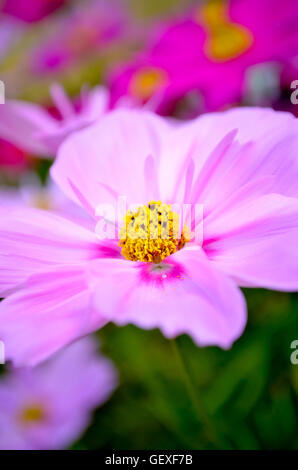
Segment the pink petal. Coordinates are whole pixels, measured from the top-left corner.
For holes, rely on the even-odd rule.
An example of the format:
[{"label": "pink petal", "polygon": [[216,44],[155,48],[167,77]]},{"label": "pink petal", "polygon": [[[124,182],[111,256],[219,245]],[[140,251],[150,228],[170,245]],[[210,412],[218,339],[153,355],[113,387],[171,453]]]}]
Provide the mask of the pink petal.
[{"label": "pink petal", "polygon": [[233,278],[240,286],[255,287],[260,287],[274,290],[287,291],[298,291],[298,254],[297,247],[298,231],[294,230],[289,233],[279,236],[269,238],[265,237],[259,240],[249,241],[244,245],[240,245],[236,246],[232,249],[220,249],[209,258],[215,262],[217,267]]},{"label": "pink petal", "polygon": [[43,360],[70,342],[89,333],[94,330],[100,328],[104,323],[103,318],[95,312],[90,303],[90,290],[87,284],[83,267],[65,267],[54,267],[31,277],[24,283],[24,288],[1,302],[0,307],[0,337],[5,345],[7,359],[13,361],[16,366],[29,365],[34,365]]},{"label": "pink petal", "polygon": [[256,239],[263,236],[272,236],[286,233],[292,229],[296,229],[298,225],[298,199],[284,196],[277,194],[268,194],[252,199],[246,200],[239,204],[233,206],[228,210],[213,217],[207,217],[204,222],[204,247],[209,245],[216,241],[221,242],[228,246],[235,246],[240,243],[245,243],[246,240]]},{"label": "pink petal", "polygon": [[[86,96],[82,97],[82,108],[77,112],[73,111],[71,101],[69,101],[67,96],[65,96],[66,103],[63,105],[58,98],[57,106],[64,119],[57,125],[51,129],[41,129],[37,136],[40,141],[56,155],[57,150],[63,141],[72,133],[83,129],[89,126],[101,117],[108,109],[108,92],[103,88],[97,87],[86,94]],[[70,106],[70,110],[66,109],[64,113],[63,112],[64,107],[68,108],[68,104]]]},{"label": "pink petal", "polygon": [[246,322],[246,311],[244,298],[234,283],[211,266],[201,250],[192,250],[184,249],[169,257],[166,261],[173,270],[169,271],[167,279],[162,278],[160,274],[147,272],[155,265],[115,260],[93,261],[93,265],[95,284],[95,303],[104,317],[120,325],[131,323],[145,329],[159,328],[167,338],[171,338],[184,333],[189,334],[199,346],[217,345],[227,349],[239,337],[243,330]]},{"label": "pink petal", "polygon": [[7,140],[23,150],[34,155],[43,156],[51,156],[53,149],[42,143],[37,137],[39,133],[52,131],[58,127],[55,121],[42,107],[32,103],[13,101],[9,101],[0,107],[0,137]]},{"label": "pink petal", "polygon": [[16,286],[25,279],[28,275],[36,272],[45,266],[67,263],[72,265],[100,256],[100,243],[92,232],[61,216],[43,210],[25,209],[10,210],[10,214],[4,213],[0,219],[0,252],[3,264],[1,266],[0,286],[2,294]]},{"label": "pink petal", "polygon": [[296,247],[297,243],[298,211],[298,200],[275,194],[271,194],[242,202],[221,214],[217,213],[215,217],[210,216],[210,220],[206,219],[204,227],[204,249],[210,260],[214,261],[219,268],[232,277],[241,285],[247,286],[266,287],[271,289],[286,290],[290,291],[298,289],[298,251]]},{"label": "pink petal", "polygon": [[[62,144],[58,153],[59,157],[52,167],[52,176],[64,191],[73,199],[80,202],[70,183],[79,190],[94,209],[101,203],[114,202],[113,192],[122,196],[126,196],[129,201],[137,204],[147,202],[144,185],[144,166],[149,155],[158,160],[160,155],[164,135],[168,135],[170,126],[160,118],[152,114],[140,111],[123,111],[119,110],[109,113],[94,125],[73,135]],[[105,186],[106,181],[111,190],[107,190]]]},{"label": "pink petal", "polygon": [[0,254],[0,297],[5,297],[11,293],[23,283],[31,274],[40,270],[44,267],[44,262],[30,258],[26,258],[26,256],[16,256],[12,254]]},{"label": "pink petal", "polygon": [[98,86],[87,92],[86,91],[86,96],[82,96],[82,101],[85,97],[85,103],[83,100],[83,109],[85,118],[91,122],[94,121],[104,114],[108,110],[109,102],[109,93],[107,89],[103,87]]},{"label": "pink petal", "polygon": [[[199,201],[194,199],[193,202],[206,203],[212,200],[213,205],[217,205],[254,179],[271,176],[276,177],[271,187],[272,192],[276,192],[292,196],[298,196],[297,182],[298,174],[298,161],[296,157],[296,151],[298,143],[298,123],[294,116],[288,113],[283,113],[261,108],[241,108],[219,113],[207,114],[176,128],[174,149],[180,144],[180,151],[183,142],[188,143],[189,149],[193,147],[192,158],[195,164],[195,170],[194,177],[204,190],[200,195]],[[180,173],[185,171],[182,161],[175,158],[176,150],[174,150],[173,164],[167,171],[168,162],[165,158],[161,163],[161,193],[167,182],[167,172],[171,178],[172,172]],[[181,186],[177,188],[176,195],[180,193],[183,182],[180,174],[179,177]],[[186,143],[183,148],[184,162],[187,158]],[[232,140],[234,128],[237,132]],[[203,178],[208,172],[208,180]]]}]

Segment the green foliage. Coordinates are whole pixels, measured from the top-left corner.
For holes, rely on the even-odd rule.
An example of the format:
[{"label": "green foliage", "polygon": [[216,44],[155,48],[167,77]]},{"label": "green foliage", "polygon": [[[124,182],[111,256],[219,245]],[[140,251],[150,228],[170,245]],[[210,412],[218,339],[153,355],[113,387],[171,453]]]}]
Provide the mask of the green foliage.
[{"label": "green foliage", "polygon": [[[144,331],[132,326],[120,328],[110,324],[98,333],[101,340],[103,352],[115,362],[120,374],[120,385],[110,400],[96,412],[91,426],[74,448],[153,449],[210,449],[215,448],[238,449],[298,449],[296,426],[298,403],[297,395],[298,385],[298,367],[290,363],[290,343],[298,337],[298,295],[257,290],[246,290],[249,313],[248,325],[243,335],[228,352],[215,347],[199,348],[186,336],[179,337],[175,342],[167,340],[157,331]],[[189,394],[189,385],[194,392]]]}]

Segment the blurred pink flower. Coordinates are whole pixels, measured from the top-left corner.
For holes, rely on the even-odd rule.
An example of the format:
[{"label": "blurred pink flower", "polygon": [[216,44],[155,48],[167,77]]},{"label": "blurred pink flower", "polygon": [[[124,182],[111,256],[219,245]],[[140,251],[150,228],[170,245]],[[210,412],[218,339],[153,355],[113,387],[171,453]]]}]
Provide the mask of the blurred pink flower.
[{"label": "blurred pink flower", "polygon": [[1,11],[9,15],[16,17],[25,22],[31,23],[38,21],[42,19],[56,10],[66,3],[67,0],[4,0],[3,4],[0,10]]},{"label": "blurred pink flower", "polygon": [[130,64],[120,66],[111,77],[111,86],[112,106],[122,95],[129,95],[142,102],[157,94],[159,99],[158,113],[171,115],[179,105],[183,105],[183,100],[194,101],[197,112],[218,110],[242,101],[247,85],[247,70],[256,64],[275,63],[285,67],[289,60],[298,53],[298,34],[296,25],[298,14],[298,0],[293,0],[286,3],[282,0],[229,0],[211,0],[200,4],[187,16],[164,28],[157,38]]},{"label": "blurred pink flower", "polygon": [[79,206],[68,198],[52,180],[49,180],[45,186],[42,186],[38,179],[27,173],[20,181],[20,185],[18,188],[7,186],[0,186],[0,203],[1,215],[5,210],[8,215],[11,210],[27,208],[34,208],[51,211],[51,212],[62,215],[67,218],[87,227],[93,227],[93,219]]},{"label": "blurred pink flower", "polygon": [[[11,143],[1,138],[0,139],[0,172],[3,171],[18,173],[25,171],[28,167],[29,163],[29,158],[27,154]],[[1,107],[0,110],[1,113]]]},{"label": "blurred pink flower", "polygon": [[0,137],[5,139],[28,153],[39,156],[51,157],[55,156],[59,146],[65,138],[73,132],[84,128],[96,121],[99,117],[105,113],[108,107],[108,96],[106,90],[100,87],[97,87],[90,91],[82,89],[80,102],[80,106],[77,110],[65,94],[63,89],[60,85],[56,84],[51,87],[51,92],[54,103],[60,115],[60,119],[52,115],[41,106],[36,104],[14,100],[10,100],[0,106]]},{"label": "blurred pink flower", "polygon": [[95,341],[90,337],[76,342],[53,357],[45,363],[35,368],[28,368],[12,370],[6,375],[0,377],[0,427],[2,431],[0,435],[0,450],[48,450],[65,448],[72,444],[84,431],[90,422],[93,410],[109,398],[117,383],[117,375],[113,365],[110,361],[97,354]]},{"label": "blurred pink flower", "polygon": [[105,50],[107,46],[131,34],[132,25],[129,24],[126,11],[121,0],[89,0],[74,5],[73,9],[69,10],[66,15],[58,18],[54,29],[47,39],[36,48],[32,50],[32,61],[31,63],[32,71],[37,74],[48,74],[52,72],[56,72],[71,65],[76,59],[85,59],[87,55],[95,51],[99,52]]},{"label": "blurred pink flower", "polygon": [[[298,123],[292,115],[269,110],[242,108],[222,113],[208,114],[183,125],[168,122],[153,114],[142,111],[112,111],[93,125],[71,136],[62,144],[52,170],[53,178],[71,199],[82,206],[94,218],[94,229],[90,230],[53,213],[31,209],[11,211],[10,217],[0,217],[1,296],[8,297],[0,303],[0,337],[6,344],[7,357],[19,365],[37,363],[76,338],[100,328],[109,320],[121,326],[131,322],[144,329],[159,328],[168,339],[186,332],[199,346],[214,345],[227,348],[242,334],[246,321],[246,310],[244,298],[237,286],[261,287],[289,291],[298,290],[298,204],[297,165]],[[119,238],[99,239],[95,225],[105,220],[95,216],[99,204],[116,204],[119,196],[126,196],[128,204],[135,203],[148,212],[148,204],[153,200],[168,204],[203,204],[203,218],[188,228],[192,231],[204,228],[202,244],[183,232],[177,238],[152,241],[130,238],[119,246]],[[140,217],[136,213],[131,219]]]}]

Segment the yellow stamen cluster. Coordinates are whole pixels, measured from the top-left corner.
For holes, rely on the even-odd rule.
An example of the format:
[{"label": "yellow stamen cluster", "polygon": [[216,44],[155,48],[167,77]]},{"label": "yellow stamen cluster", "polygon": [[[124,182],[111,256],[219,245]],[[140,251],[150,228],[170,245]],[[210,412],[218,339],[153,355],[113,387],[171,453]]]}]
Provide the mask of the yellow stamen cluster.
[{"label": "yellow stamen cluster", "polygon": [[228,2],[225,0],[210,0],[202,7],[200,7],[198,14],[198,21],[203,23],[207,31],[207,40],[205,46],[205,50],[208,57],[219,62],[229,60],[237,57],[249,49],[253,42],[253,35],[247,28],[242,25],[232,22],[229,17],[228,6]]},{"label": "yellow stamen cluster", "polygon": [[146,100],[152,97],[167,81],[167,77],[166,72],[160,69],[153,67],[144,67],[137,71],[133,76],[130,85],[130,91],[132,95],[136,98],[140,100]]},{"label": "yellow stamen cluster", "polygon": [[41,192],[37,192],[33,197],[32,206],[35,208],[45,210],[50,210],[51,208],[51,202],[50,197],[47,196],[47,194],[40,191]]},{"label": "yellow stamen cluster", "polygon": [[125,224],[120,233],[120,240],[119,244],[122,248],[122,254],[127,260],[137,261],[159,263],[164,259],[182,248],[190,239],[187,227],[184,227],[179,236],[179,215],[171,210],[171,206],[160,202],[151,201],[148,206],[144,205],[138,208],[136,212],[128,211],[124,219]]},{"label": "yellow stamen cluster", "polygon": [[30,406],[28,407],[23,409],[21,413],[20,418],[23,423],[28,423],[39,422],[43,420],[44,418],[44,411],[41,407],[37,406]]}]

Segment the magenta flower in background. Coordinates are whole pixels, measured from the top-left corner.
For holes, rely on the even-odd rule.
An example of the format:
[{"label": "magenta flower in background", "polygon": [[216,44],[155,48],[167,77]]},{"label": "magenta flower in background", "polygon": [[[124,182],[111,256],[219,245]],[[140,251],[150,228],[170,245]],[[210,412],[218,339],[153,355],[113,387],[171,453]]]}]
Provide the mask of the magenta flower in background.
[{"label": "magenta flower in background", "polygon": [[17,18],[25,22],[32,23],[40,20],[52,13],[66,3],[66,0],[4,0],[2,5],[0,11]]},{"label": "magenta flower in background", "polygon": [[32,61],[31,66],[33,73],[41,75],[59,71],[70,66],[78,59],[84,59],[92,52],[102,52],[116,41],[124,38],[131,34],[132,26],[129,22],[122,0],[89,0],[77,4],[73,3],[73,8],[68,11],[66,15],[59,17],[54,27],[54,29],[44,41],[36,48],[32,50]]},{"label": "magenta flower in background", "polygon": [[[29,164],[29,156],[25,152],[6,140],[0,138],[0,172],[4,172],[19,173],[24,171],[28,168]],[[1,107],[0,110],[1,113]]]},{"label": "magenta flower in background", "polygon": [[294,0],[286,3],[282,0],[265,0],[261,2],[257,0],[210,0],[200,4],[188,15],[165,28],[155,40],[130,64],[119,67],[111,77],[111,85],[112,105],[123,95],[129,95],[142,103],[157,94],[159,101],[158,111],[162,114],[172,114],[176,109],[178,104],[188,99],[195,104],[197,112],[218,110],[241,102],[250,91],[251,84],[258,86],[259,77],[251,78],[251,68],[258,64],[267,64],[273,66],[274,73],[280,73],[298,52],[298,35],[296,25],[298,14],[298,1]]},{"label": "magenta flower in background", "polygon": [[[215,345],[227,348],[242,334],[246,321],[245,301],[238,286],[261,287],[285,291],[298,290],[298,252],[297,248],[298,212],[297,158],[298,124],[292,115],[269,110],[242,108],[222,113],[206,115],[183,125],[173,124],[149,112],[121,110],[109,113],[93,125],[70,136],[62,145],[52,170],[53,178],[71,199],[82,206],[94,219],[93,231],[52,213],[32,209],[11,211],[10,215],[0,218],[1,295],[7,297],[0,303],[0,338],[5,342],[7,356],[18,365],[36,364],[73,340],[99,328],[110,321],[120,325],[131,323],[145,329],[159,328],[166,337],[171,338],[186,332],[198,346]],[[97,225],[107,220],[107,228],[115,229],[112,217],[99,218],[97,210],[100,204],[116,205],[119,196],[126,197],[128,204],[137,204],[137,208],[126,214],[126,222],[135,223],[142,236],[144,229],[141,215],[150,212],[153,202],[160,213],[156,220],[166,211],[172,223],[178,217],[173,204],[187,204],[203,206],[202,216],[176,234],[171,229],[165,241],[159,233],[155,240],[130,235],[117,237],[117,230],[110,239],[100,239]],[[198,241],[191,234],[203,228],[203,238]]]},{"label": "magenta flower in background", "polygon": [[75,342],[45,363],[35,368],[24,368],[12,370],[0,378],[0,450],[48,450],[65,448],[71,445],[84,431],[90,423],[93,410],[107,400],[117,385],[117,374],[112,362],[96,353],[97,345],[91,337]]},{"label": "magenta flower in background", "polygon": [[56,84],[51,87],[51,94],[57,110],[56,115],[52,115],[41,106],[36,104],[14,100],[9,100],[5,104],[0,106],[0,137],[5,139],[26,152],[41,157],[51,157],[55,156],[59,146],[65,138],[73,132],[84,128],[96,121],[101,116],[108,110],[108,96],[107,91],[103,88],[97,87],[90,91],[86,89],[82,89],[79,105],[76,109],[74,105],[68,98],[60,85]]}]

